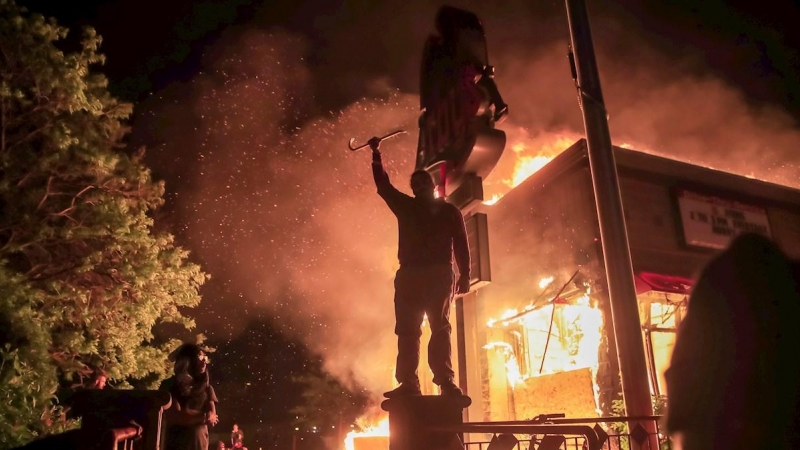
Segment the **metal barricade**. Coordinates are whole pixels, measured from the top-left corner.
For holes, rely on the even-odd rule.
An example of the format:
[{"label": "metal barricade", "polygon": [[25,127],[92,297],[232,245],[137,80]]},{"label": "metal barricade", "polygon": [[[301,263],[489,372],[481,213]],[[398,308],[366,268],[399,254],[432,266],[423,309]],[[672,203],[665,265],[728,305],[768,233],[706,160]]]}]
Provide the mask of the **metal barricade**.
[{"label": "metal barricade", "polygon": [[[459,425],[447,427],[432,427],[430,430],[461,434],[467,433],[482,434],[493,434],[497,438],[491,441],[478,443],[464,443],[464,449],[489,450],[501,450],[524,449],[555,450],[565,448],[569,449],[598,450],[602,448],[596,432],[592,427],[587,425],[555,424],[533,424],[529,422],[483,423],[466,423]],[[505,442],[498,436],[506,436],[513,435],[516,443],[506,437]],[[570,441],[574,441],[576,446],[563,447]],[[529,437],[519,440],[518,435],[525,435]],[[475,448],[473,444],[479,444]]]},{"label": "metal barricade", "polygon": [[[464,450],[494,450],[495,448],[503,450],[590,450],[594,449],[603,450],[670,450],[672,446],[668,436],[660,430],[661,416],[628,416],[593,418],[556,418],[551,415],[543,415],[527,421],[476,422],[464,424],[448,430],[465,433],[493,435],[492,440],[464,441]],[[505,434],[513,434],[517,441],[511,445],[507,443],[503,446],[496,438]],[[657,436],[650,436],[641,423],[645,421],[655,422]],[[555,436],[560,434],[564,440],[547,439],[548,436]],[[658,449],[650,447],[652,442],[657,442]]]}]

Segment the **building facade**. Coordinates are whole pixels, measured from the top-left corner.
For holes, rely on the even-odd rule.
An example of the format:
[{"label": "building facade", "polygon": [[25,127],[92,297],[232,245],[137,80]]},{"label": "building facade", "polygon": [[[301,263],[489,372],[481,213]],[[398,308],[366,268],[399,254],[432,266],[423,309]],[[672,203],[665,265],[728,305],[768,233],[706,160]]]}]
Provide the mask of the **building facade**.
[{"label": "building facade", "polygon": [[[580,140],[492,206],[481,206],[473,215],[485,214],[489,253],[472,251],[484,267],[488,256],[491,262],[490,282],[457,302],[455,342],[458,354],[460,381],[474,401],[466,413],[469,421],[526,420],[539,414],[564,413],[569,417],[590,417],[617,413],[622,393],[602,256],[602,248],[585,142]],[[656,402],[666,395],[663,375],[670,357],[676,329],[685,310],[692,281],[709,259],[736,235],[749,230],[771,236],[791,257],[800,258],[800,191],[702,167],[614,147],[637,290],[645,353],[649,368],[651,391]]]}]

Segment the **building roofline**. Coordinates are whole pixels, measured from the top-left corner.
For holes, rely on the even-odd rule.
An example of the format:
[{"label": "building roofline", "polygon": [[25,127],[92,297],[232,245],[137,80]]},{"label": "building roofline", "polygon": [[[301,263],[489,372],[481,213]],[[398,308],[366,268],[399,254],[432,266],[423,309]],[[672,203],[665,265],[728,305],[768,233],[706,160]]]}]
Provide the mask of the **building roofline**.
[{"label": "building roofline", "polygon": [[[734,195],[741,200],[758,199],[772,204],[779,203],[800,211],[800,190],[794,188],[705,167],[643,152],[614,146],[613,149],[618,172],[626,177],[653,180],[655,176],[667,185],[719,195]],[[585,139],[580,139],[565,150],[518,186],[510,191],[506,196],[511,196],[515,190],[535,189],[548,184],[564,173],[581,168],[588,168],[588,157]]]}]

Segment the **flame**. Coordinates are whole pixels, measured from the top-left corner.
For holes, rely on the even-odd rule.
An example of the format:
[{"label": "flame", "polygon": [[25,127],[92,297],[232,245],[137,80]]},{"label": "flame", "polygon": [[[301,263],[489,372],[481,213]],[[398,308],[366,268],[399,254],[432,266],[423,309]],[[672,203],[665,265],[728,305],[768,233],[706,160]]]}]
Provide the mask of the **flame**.
[{"label": "flame", "polygon": [[[501,316],[499,320],[499,321],[503,321],[514,316],[518,314],[518,311],[514,309],[509,309],[504,312]],[[492,318],[491,317],[487,323],[487,326],[491,328],[498,320]]]},{"label": "flame", "polygon": [[[584,368],[596,369],[598,365],[598,351],[602,335],[602,315],[598,308],[593,307],[588,292],[570,303],[552,302],[547,305],[536,308],[532,305],[528,305],[520,312],[516,310],[506,310],[499,319],[490,319],[487,325],[492,328],[501,325],[507,329],[513,329],[515,334],[524,345],[501,341],[492,342],[483,347],[488,350],[502,350],[506,357],[505,366],[509,383],[512,387],[531,377]],[[553,324],[549,343],[547,337],[552,319]],[[540,284],[547,286],[548,278],[544,278]]]},{"label": "flame", "polygon": [[368,437],[389,437],[389,417],[387,416],[374,425],[366,428],[360,432],[352,431],[348,433],[344,441],[345,447],[346,450],[355,450],[355,444],[354,440],[357,438]]},{"label": "flame", "polygon": [[512,179],[511,186],[516,187],[552,160],[552,157],[544,156],[524,156],[519,158],[515,167]]},{"label": "flame", "polygon": [[505,342],[495,341],[496,342],[491,342],[483,346],[484,349],[489,350],[501,351],[504,355],[506,360],[505,365],[509,385],[513,387],[525,380],[522,376],[518,361],[511,345]]},{"label": "flame", "polygon": [[485,200],[482,204],[489,206],[494,205],[498,201],[504,196],[501,194],[494,194],[489,200]]},{"label": "flame", "polygon": [[[547,164],[557,155],[574,143],[577,139],[573,134],[568,135],[556,135],[533,139],[525,136],[511,146],[507,156],[503,155],[507,162],[501,161],[495,171],[490,177],[500,182],[487,181],[487,188],[498,192],[490,193],[490,198],[482,203],[486,205],[493,205],[503,197],[506,193],[520,184]],[[545,138],[547,142],[540,142]]]}]

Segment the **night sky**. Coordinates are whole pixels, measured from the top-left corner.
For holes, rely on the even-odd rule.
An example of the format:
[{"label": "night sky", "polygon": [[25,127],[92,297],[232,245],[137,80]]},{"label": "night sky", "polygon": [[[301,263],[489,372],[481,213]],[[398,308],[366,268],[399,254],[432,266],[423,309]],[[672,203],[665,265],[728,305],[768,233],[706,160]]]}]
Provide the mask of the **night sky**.
[{"label": "night sky", "polygon": [[[203,303],[193,314],[214,348],[210,369],[220,397],[221,430],[229,430],[232,423],[281,422],[298,397],[288,378],[320,364],[348,386],[362,386],[377,395],[390,386],[394,350],[391,283],[395,262],[396,224],[372,187],[367,153],[348,153],[345,142],[404,128],[412,134],[384,144],[387,169],[398,187],[405,188],[415,149],[419,58],[438,4],[422,0],[360,1],[132,0],[61,2],[18,1],[68,26],[91,25],[104,37],[105,72],[115,95],[136,104],[129,146],[147,145],[147,161],[156,177],[166,180],[167,204],[158,214],[159,226],[170,230],[213,278],[203,288]],[[799,188],[800,108],[800,5],[783,0],[769,2],[672,0],[608,0],[589,4],[613,140],[640,149]],[[483,19],[496,80],[510,107],[510,119],[500,126],[509,134],[509,147],[487,189],[501,191],[516,157],[551,156],[582,135],[582,122],[566,58],[568,36],[563,2],[517,0],[500,2],[456,1],[450,4],[472,10]]]}]

